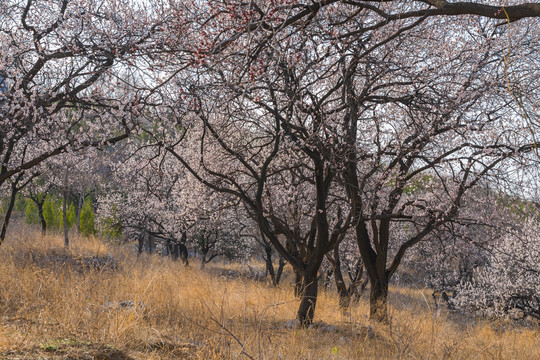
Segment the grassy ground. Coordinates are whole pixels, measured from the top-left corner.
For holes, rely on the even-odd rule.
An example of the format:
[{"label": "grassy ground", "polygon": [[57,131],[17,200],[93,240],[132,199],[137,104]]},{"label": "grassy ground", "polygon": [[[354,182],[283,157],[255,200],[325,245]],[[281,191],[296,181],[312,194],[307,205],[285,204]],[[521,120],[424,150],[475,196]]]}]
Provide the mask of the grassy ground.
[{"label": "grassy ground", "polygon": [[[190,268],[160,257],[144,255],[138,258],[126,248],[109,246],[96,239],[73,239],[71,250],[64,251],[61,237],[49,236],[43,237],[29,230],[21,229],[12,234],[0,248],[0,359],[248,359],[431,359],[540,359],[540,330],[478,321],[457,320],[444,313],[438,316],[422,290],[398,288],[392,290],[391,325],[368,324],[368,305],[364,300],[344,314],[339,310],[337,298],[333,292],[321,292],[316,311],[316,321],[326,325],[310,329],[287,329],[282,325],[294,318],[298,304],[288,283],[277,289],[245,278],[219,275],[235,271],[232,265],[224,271],[201,272],[197,263]],[[365,330],[368,325],[372,325],[373,335]]]}]

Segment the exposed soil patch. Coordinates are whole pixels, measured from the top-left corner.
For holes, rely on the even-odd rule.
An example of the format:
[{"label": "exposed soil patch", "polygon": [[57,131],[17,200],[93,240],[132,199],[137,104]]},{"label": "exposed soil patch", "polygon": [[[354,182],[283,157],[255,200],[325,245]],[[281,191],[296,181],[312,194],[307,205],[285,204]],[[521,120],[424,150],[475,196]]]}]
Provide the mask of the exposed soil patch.
[{"label": "exposed soil patch", "polygon": [[30,263],[42,268],[48,268],[56,270],[67,269],[81,273],[91,271],[114,271],[119,269],[118,263],[114,258],[112,254],[83,256],[77,256],[63,249],[51,249],[41,254],[30,252],[19,255],[21,262],[25,262]]}]

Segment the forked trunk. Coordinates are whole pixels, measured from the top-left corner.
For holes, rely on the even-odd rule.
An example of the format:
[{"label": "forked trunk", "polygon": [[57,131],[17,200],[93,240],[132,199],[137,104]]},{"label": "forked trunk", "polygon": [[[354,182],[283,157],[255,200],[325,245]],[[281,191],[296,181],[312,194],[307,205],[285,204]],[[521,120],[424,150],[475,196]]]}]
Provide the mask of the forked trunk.
[{"label": "forked trunk", "polygon": [[269,277],[273,286],[276,286],[276,277],[272,260],[272,248],[270,247],[265,247],[265,252],[266,256],[265,257],[265,261],[266,267],[265,276],[268,280]]},{"label": "forked trunk", "polygon": [[342,276],[341,271],[338,272],[334,271],[334,274],[336,286],[339,297],[339,305],[342,309],[346,309],[350,306],[351,302],[352,295],[350,291],[347,287]]},{"label": "forked trunk", "polygon": [[303,285],[301,299],[300,304],[297,315],[297,320],[299,320],[302,326],[309,326],[313,322],[318,290],[316,271],[314,275],[311,271],[305,270],[303,278]]}]

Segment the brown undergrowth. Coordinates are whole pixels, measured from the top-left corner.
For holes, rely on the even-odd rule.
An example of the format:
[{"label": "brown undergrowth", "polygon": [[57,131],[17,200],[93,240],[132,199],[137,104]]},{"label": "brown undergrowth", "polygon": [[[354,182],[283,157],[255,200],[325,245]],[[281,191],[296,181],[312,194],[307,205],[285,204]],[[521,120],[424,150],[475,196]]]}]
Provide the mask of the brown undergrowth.
[{"label": "brown undergrowth", "polygon": [[[108,245],[97,239],[75,238],[69,251],[62,248],[62,238],[54,236],[43,236],[22,227],[14,232],[0,248],[0,359],[255,359],[540,359],[540,329],[493,324],[483,321],[459,321],[444,312],[438,316],[420,289],[393,289],[391,325],[370,324],[366,316],[369,308],[364,300],[346,312],[339,311],[337,296],[331,291],[321,293],[316,310],[316,321],[324,325],[307,329],[289,329],[283,325],[294,318],[298,302],[294,297],[292,287],[286,283],[277,288],[243,277],[218,275],[224,271],[200,271],[197,264],[187,269],[177,262],[151,255],[135,256],[131,248]],[[222,268],[234,269],[234,265],[217,264]],[[373,331],[366,331],[366,326],[372,326]]]}]

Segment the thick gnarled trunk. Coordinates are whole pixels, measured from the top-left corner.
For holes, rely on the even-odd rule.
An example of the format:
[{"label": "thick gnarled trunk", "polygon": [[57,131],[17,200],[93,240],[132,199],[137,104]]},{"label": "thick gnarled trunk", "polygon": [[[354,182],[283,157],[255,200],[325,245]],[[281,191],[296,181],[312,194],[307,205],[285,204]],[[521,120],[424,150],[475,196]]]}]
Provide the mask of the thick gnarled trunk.
[{"label": "thick gnarled trunk", "polygon": [[370,319],[377,322],[386,323],[389,321],[388,310],[388,281],[385,276],[381,279],[370,279],[371,286],[370,293]]},{"label": "thick gnarled trunk", "polygon": [[297,314],[297,318],[302,326],[309,326],[313,321],[318,293],[317,272],[313,273],[313,271],[306,270],[303,275],[302,280],[302,288],[300,305]]}]

